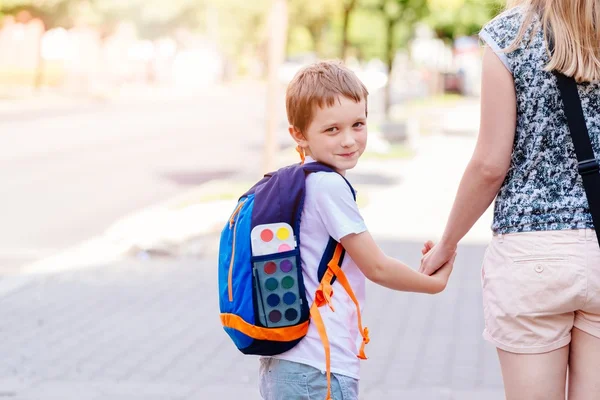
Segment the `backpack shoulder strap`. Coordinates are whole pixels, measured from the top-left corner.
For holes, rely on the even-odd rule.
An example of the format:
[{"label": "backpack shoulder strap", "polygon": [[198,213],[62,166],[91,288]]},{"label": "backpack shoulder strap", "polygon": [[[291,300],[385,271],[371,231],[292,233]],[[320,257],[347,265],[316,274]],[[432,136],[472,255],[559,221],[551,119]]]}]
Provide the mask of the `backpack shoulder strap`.
[{"label": "backpack shoulder strap", "polygon": [[574,78],[566,76],[558,71],[553,72],[557,79],[557,84],[561,94],[563,105],[575,151],[578,161],[578,171],[582,178],[597,237],[600,244],[600,166],[595,156],[586,123],[578,91],[577,84]]},{"label": "backpack shoulder strap", "polygon": [[314,301],[310,308],[310,316],[316,327],[324,348],[326,369],[327,385],[327,395],[326,399],[330,400],[331,373],[330,368],[330,345],[324,323],[319,308],[327,305],[331,310],[335,312],[335,310],[331,303],[331,299],[333,295],[332,283],[334,276],[338,278],[340,284],[344,289],[355,305],[357,312],[357,320],[358,328],[363,340],[359,350],[358,358],[363,359],[367,359],[365,352],[365,347],[370,341],[368,328],[363,326],[360,305],[345,274],[341,269],[341,255],[344,250],[341,244],[337,243],[334,254],[327,266],[327,270],[316,291]]},{"label": "backpack shoulder strap", "polygon": [[[318,269],[318,280],[320,283],[315,295],[315,300],[310,308],[310,316],[315,325],[321,340],[324,347],[326,368],[327,384],[327,399],[330,399],[330,383],[331,379],[330,364],[330,344],[327,336],[326,329],[319,308],[326,305],[334,311],[330,301],[333,295],[332,284],[338,279],[339,284],[342,286],[354,303],[357,309],[358,325],[359,331],[363,338],[363,342],[357,356],[362,359],[366,359],[364,348],[366,344],[370,341],[368,328],[363,328],[361,315],[360,306],[347,278],[341,268],[345,253],[343,246],[334,239],[330,237]],[[330,172],[337,173],[334,169],[325,164],[314,162],[313,163],[303,164],[302,167],[307,174],[315,172]],[[340,174],[351,190],[354,200],[356,200],[356,192],[348,180]]]},{"label": "backpack shoulder strap", "polygon": [[265,175],[265,177],[254,186],[247,194],[254,193],[255,197],[255,203],[252,218],[252,226],[263,224],[282,222],[288,223],[294,230],[296,234],[299,230],[300,213],[303,205],[305,190],[305,173],[299,164],[294,164],[280,169]]}]

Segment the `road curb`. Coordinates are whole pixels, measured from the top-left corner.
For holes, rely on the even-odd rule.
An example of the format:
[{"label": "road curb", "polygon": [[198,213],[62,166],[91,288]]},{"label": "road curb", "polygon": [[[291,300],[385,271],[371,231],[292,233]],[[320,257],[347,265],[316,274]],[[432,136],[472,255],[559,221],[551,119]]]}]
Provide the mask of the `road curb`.
[{"label": "road curb", "polygon": [[[25,265],[16,275],[9,275],[0,278],[0,298],[8,295],[26,286],[41,275],[58,273],[70,270],[97,267],[118,261],[128,256],[146,256],[156,253],[171,256],[177,256],[184,252],[191,256],[198,257],[211,250],[211,246],[206,246],[196,243],[190,244],[195,238],[208,237],[212,240],[222,227],[234,207],[236,199],[229,199],[201,202],[196,202],[197,199],[217,193],[224,188],[243,184],[235,179],[210,181],[170,199],[135,212],[118,220],[100,235],[55,254]],[[180,248],[187,243],[188,249]]]}]

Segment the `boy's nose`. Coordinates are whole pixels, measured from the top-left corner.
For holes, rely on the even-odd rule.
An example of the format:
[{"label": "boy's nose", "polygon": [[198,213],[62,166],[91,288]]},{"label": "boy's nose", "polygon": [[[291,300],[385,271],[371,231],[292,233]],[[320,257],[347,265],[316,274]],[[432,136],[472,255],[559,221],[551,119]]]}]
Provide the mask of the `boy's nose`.
[{"label": "boy's nose", "polygon": [[356,140],[352,132],[347,130],[343,132],[345,133],[344,134],[342,140],[342,146],[347,147],[353,146]]}]

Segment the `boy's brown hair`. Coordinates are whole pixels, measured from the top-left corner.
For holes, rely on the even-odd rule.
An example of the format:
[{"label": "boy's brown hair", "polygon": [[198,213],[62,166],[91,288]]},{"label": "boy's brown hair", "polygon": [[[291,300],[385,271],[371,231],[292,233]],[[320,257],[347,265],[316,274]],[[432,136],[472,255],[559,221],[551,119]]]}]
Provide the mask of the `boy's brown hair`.
[{"label": "boy's brown hair", "polygon": [[304,67],[297,73],[289,84],[286,93],[286,108],[289,124],[304,133],[312,121],[315,107],[323,108],[324,106],[331,107],[341,95],[358,103],[364,99],[366,109],[368,90],[353,72],[340,62],[334,61],[323,61]]}]

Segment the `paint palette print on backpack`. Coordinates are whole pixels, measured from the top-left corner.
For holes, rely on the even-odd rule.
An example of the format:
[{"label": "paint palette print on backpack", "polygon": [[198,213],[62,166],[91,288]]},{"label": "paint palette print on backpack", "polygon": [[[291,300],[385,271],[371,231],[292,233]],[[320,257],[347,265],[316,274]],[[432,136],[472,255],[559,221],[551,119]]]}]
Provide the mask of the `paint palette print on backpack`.
[{"label": "paint palette print on backpack", "polygon": [[299,277],[298,252],[293,230],[289,224],[285,223],[259,224],[251,231],[251,239],[254,274],[258,291],[258,305],[260,322],[265,326],[271,328],[293,326],[299,322],[301,315],[301,297],[299,292],[300,288],[298,283]]}]

